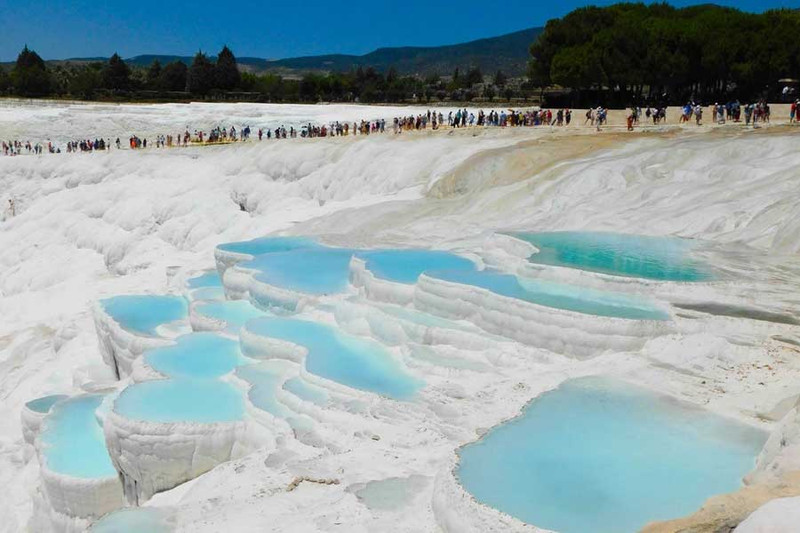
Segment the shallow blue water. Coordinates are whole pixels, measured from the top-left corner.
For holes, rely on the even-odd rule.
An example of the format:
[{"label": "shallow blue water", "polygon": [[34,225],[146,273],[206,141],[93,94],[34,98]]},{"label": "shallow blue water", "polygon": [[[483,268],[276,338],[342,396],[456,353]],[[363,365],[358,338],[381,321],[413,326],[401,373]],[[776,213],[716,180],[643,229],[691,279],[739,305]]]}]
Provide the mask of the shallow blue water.
[{"label": "shallow blue water", "polygon": [[404,307],[387,305],[379,307],[383,312],[399,319],[408,321],[418,325],[429,327],[434,327],[446,329],[451,329],[470,330],[471,328],[461,323],[414,309]]},{"label": "shallow blue water", "polygon": [[89,529],[90,533],[167,533],[173,529],[168,523],[168,518],[166,512],[156,508],[142,507],[123,509],[110,513],[91,525]]},{"label": "shallow blue water", "polygon": [[307,382],[301,378],[295,377],[288,380],[284,383],[284,389],[302,399],[321,406],[326,405],[329,397],[327,392],[323,389]]},{"label": "shallow blue water", "polygon": [[187,318],[188,310],[186,301],[183,297],[163,295],[122,295],[105,299],[100,302],[106,312],[125,329],[137,333],[152,336],[156,335],[156,328],[161,325]]},{"label": "shallow blue water", "polygon": [[247,329],[259,335],[283,340],[306,347],[309,351],[304,365],[312,373],[355,388],[371,391],[396,399],[410,399],[423,383],[407,374],[403,367],[378,343],[345,335],[329,325],[294,319],[266,318],[253,320],[246,325]]},{"label": "shallow blue water", "polygon": [[269,253],[284,252],[299,249],[320,247],[320,245],[310,238],[304,237],[265,237],[247,241],[220,244],[217,248],[224,251],[249,255],[256,256]]},{"label": "shallow blue water", "polygon": [[189,299],[193,301],[220,301],[225,300],[225,293],[223,287],[202,287],[204,288],[194,289],[189,293]]},{"label": "shallow blue water", "polygon": [[430,272],[430,276],[447,281],[480,287],[500,295],[519,299],[540,305],[592,315],[641,320],[669,320],[669,313],[645,299],[624,294],[595,290],[582,287],[541,280],[522,278],[488,269],[481,271],[452,271]]},{"label": "shallow blue water", "polygon": [[217,271],[210,271],[198,276],[187,280],[187,288],[194,289],[216,287],[222,287],[222,282]]},{"label": "shallow blue water", "polygon": [[25,404],[27,408],[35,412],[42,413],[48,413],[55,403],[68,397],[69,396],[58,394],[56,395],[52,395],[46,396],[29,401]]},{"label": "shallow blue water", "polygon": [[221,376],[230,372],[237,366],[245,362],[240,353],[238,341],[207,332],[199,332],[182,336],[176,339],[176,344],[157,348],[147,351],[144,355],[147,364],[163,375],[176,378],[213,378]]},{"label": "shallow blue water", "polygon": [[354,250],[337,248],[316,248],[266,254],[242,265],[257,270],[256,279],[273,286],[302,293],[318,295],[342,292],[347,288],[349,280],[349,264]]},{"label": "shallow blue water", "polygon": [[349,266],[351,258],[355,255],[365,260],[367,269],[380,278],[399,283],[413,284],[424,271],[431,270],[456,269],[474,270],[475,265],[472,261],[452,253],[441,251],[418,249],[357,250],[344,248],[317,247],[295,249],[288,251],[263,254],[242,266],[259,270],[255,279],[274,286],[308,294],[330,294],[345,291],[349,282]]},{"label": "shallow blue water", "polygon": [[595,232],[553,232],[551,233],[512,233],[513,236],[536,246],[541,251],[528,258],[531,263],[569,267],[615,275],[659,280],[680,281],[703,281],[713,278],[710,268],[698,261],[691,258],[693,243],[689,240],[671,237],[657,237]]},{"label": "shallow blue water", "polygon": [[237,330],[249,320],[254,318],[266,316],[265,312],[253,306],[249,301],[243,300],[236,300],[232,301],[219,301],[200,305],[195,309],[202,315],[224,321],[228,324],[230,330]]},{"label": "shallow blue water", "polygon": [[112,477],[117,475],[106,448],[104,434],[95,414],[103,399],[103,395],[83,395],[63,401],[55,405],[44,420],[40,437],[47,465],[51,471],[74,477],[89,479]]},{"label": "shallow blue water", "polygon": [[295,414],[276,399],[276,389],[281,385],[282,374],[279,368],[274,368],[267,364],[263,363],[239,367],[236,372],[238,376],[251,384],[248,396],[253,405],[278,417],[283,418],[287,418]]},{"label": "shallow blue water", "polygon": [[400,283],[409,284],[414,284],[423,272],[431,270],[475,270],[475,264],[471,261],[455,254],[443,251],[416,249],[390,249],[360,252],[356,255],[365,260],[367,269],[379,278]]},{"label": "shallow blue water", "polygon": [[521,417],[495,428],[479,441],[463,448],[457,473],[464,487],[480,501],[529,523],[567,533],[613,533],[637,531],[649,521],[670,519],[693,513],[711,495],[733,491],[740,487],[742,477],[754,467],[756,456],[767,438],[766,433],[700,409],[619,381],[601,378],[585,378],[566,382],[561,387],[534,400]]},{"label": "shallow blue water", "polygon": [[164,423],[181,422],[189,422],[206,423],[241,420],[244,412],[244,401],[240,391],[228,383],[217,380],[185,379],[168,379],[137,383],[124,389],[114,403],[114,411],[130,419]]}]

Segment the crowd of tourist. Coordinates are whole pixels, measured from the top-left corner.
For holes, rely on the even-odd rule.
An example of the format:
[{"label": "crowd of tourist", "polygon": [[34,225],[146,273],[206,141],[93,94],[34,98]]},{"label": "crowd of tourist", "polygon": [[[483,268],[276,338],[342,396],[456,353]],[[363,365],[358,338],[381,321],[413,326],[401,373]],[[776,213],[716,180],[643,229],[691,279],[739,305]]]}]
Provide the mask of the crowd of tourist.
[{"label": "crowd of tourist", "polygon": [[26,142],[16,141],[2,141],[2,151],[3,155],[16,155],[24,153],[33,154],[40,154],[45,153],[45,149],[49,153],[55,153],[60,150],[55,149],[51,142],[47,142],[46,144],[38,143],[31,143],[31,141],[24,141]]},{"label": "crowd of tourist", "polygon": [[[512,110],[470,111],[464,108],[445,114],[441,111],[429,111],[414,115],[394,117],[389,130],[394,134],[431,129],[477,127],[504,127],[569,126],[572,121],[572,111],[569,107],[556,110],[546,109]],[[387,119],[344,122],[337,121],[326,124],[306,124],[298,129],[294,127],[257,128],[257,141],[276,139],[332,137],[359,135],[384,134],[387,130]],[[252,130],[248,124],[239,128],[218,126],[208,131],[186,129],[176,135],[157,135],[150,147],[165,148],[213,144],[225,144],[250,140]],[[70,141],[60,147],[51,142],[1,141],[2,155],[58,153],[83,153],[123,148],[119,137],[113,142],[109,139],[98,138]],[[724,104],[716,103],[709,109],[714,122],[721,124],[728,122],[743,122],[747,125],[770,121],[770,105],[763,101],[747,104],[734,101]],[[641,108],[632,107],[626,119],[627,129],[632,130],[640,124],[643,117],[657,126],[667,121],[667,108],[662,106]],[[691,122],[701,125],[704,117],[704,106],[690,101],[681,108],[680,124]],[[599,130],[608,123],[608,110],[601,106],[586,110],[584,125],[595,127]],[[132,134],[129,138],[128,148],[133,150],[148,149],[148,140]],[[800,100],[791,104],[790,123],[800,121]]]},{"label": "crowd of tourist", "polygon": [[[711,120],[719,124],[724,124],[729,121],[736,122],[741,122],[744,114],[744,121],[745,125],[755,124],[759,122],[769,123],[770,119],[771,111],[768,103],[764,101],[742,105],[739,101],[732,101],[725,104],[716,103],[710,107]],[[683,105],[680,123],[689,123],[693,118],[697,125],[702,125],[704,111],[702,105],[692,102]],[[794,122],[795,114],[793,111],[790,117],[790,122]],[[797,102],[792,104],[792,108],[796,110]]]}]

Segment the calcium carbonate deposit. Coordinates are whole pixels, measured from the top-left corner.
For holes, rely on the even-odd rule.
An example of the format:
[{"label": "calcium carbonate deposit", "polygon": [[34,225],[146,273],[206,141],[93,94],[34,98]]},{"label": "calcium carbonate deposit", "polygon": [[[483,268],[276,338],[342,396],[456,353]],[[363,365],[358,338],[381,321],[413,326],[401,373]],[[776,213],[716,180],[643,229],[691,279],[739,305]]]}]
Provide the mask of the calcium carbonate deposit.
[{"label": "calcium carbonate deposit", "polygon": [[[797,514],[800,485],[800,159],[796,130],[781,125],[754,130],[741,127],[657,128],[647,135],[539,129],[470,129],[393,135],[242,142],[230,145],[0,158],[0,202],[15,205],[0,221],[0,531],[449,531],[672,531],[769,530]],[[397,114],[394,108],[212,104],[136,106],[11,103],[0,106],[0,134],[31,135],[46,123],[55,140],[82,130],[113,137],[211,123],[294,124]]]}]

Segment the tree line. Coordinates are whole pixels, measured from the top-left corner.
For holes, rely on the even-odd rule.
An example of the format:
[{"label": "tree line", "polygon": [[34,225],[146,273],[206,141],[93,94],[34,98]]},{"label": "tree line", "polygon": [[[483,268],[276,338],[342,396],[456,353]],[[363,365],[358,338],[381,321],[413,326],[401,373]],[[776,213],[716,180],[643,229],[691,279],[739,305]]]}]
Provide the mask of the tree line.
[{"label": "tree line", "polygon": [[102,90],[108,94],[126,96],[135,91],[144,91],[170,93],[187,93],[193,95],[205,96],[212,91],[232,91],[241,85],[241,76],[233,53],[226,46],[221,50],[214,63],[204,53],[199,52],[190,66],[176,60],[163,67],[157,59],[146,69],[130,68],[116,52],[106,63],[96,62],[78,65],[67,64],[50,66],[34,51],[25,46],[19,55],[10,73],[0,67],[0,91],[21,97],[69,96],[88,99],[95,97]]},{"label": "tree line", "polygon": [[800,73],[800,13],[796,10],[773,10],[758,14],[712,5],[695,6],[679,9],[666,4],[621,3],[607,7],[587,7],[575,10],[562,18],[549,21],[536,42],[532,44],[529,77],[532,84],[538,87],[559,86],[571,90],[570,100],[586,103],[602,98],[606,104],[623,104],[662,101],[666,103],[683,103],[691,99],[701,101],[740,99],[777,98],[780,87],[778,81],[783,78],[798,78]]},{"label": "tree line", "polygon": [[451,76],[400,76],[393,67],[384,73],[371,68],[358,68],[349,72],[309,73],[301,77],[284,77],[271,73],[258,74],[239,69],[234,53],[226,46],[213,59],[201,51],[195,55],[190,65],[175,60],[163,66],[157,59],[147,68],[131,67],[116,53],[106,62],[94,62],[86,64],[48,64],[34,51],[25,46],[9,72],[0,67],[0,93],[24,97],[69,97],[83,99],[152,100],[227,99],[279,102],[363,102],[367,103],[445,100],[509,99],[526,95],[517,87],[511,87],[507,76],[501,70],[487,77],[475,66],[463,72],[457,68]]},{"label": "tree line", "polygon": [[25,46],[11,69],[0,68],[0,93],[26,97],[65,97],[91,99],[153,100],[229,99],[277,102],[351,102],[528,101],[534,96],[543,97],[548,105],[593,105],[668,104],[713,100],[779,98],[780,78],[800,78],[800,10],[773,10],[758,14],[712,5],[676,8],[666,4],[621,3],[607,7],[585,7],[548,22],[542,34],[530,47],[531,60],[527,80],[510,80],[501,72],[486,75],[477,68],[457,69],[449,76],[401,76],[392,67],[383,73],[371,68],[359,68],[348,72],[308,73],[301,77],[266,73],[258,74],[240,68],[232,51],[226,46],[213,58],[199,51],[188,66],[178,60],[162,66],[157,60],[145,68],[127,65],[117,53],[105,62],[83,64],[45,63],[37,53]]}]

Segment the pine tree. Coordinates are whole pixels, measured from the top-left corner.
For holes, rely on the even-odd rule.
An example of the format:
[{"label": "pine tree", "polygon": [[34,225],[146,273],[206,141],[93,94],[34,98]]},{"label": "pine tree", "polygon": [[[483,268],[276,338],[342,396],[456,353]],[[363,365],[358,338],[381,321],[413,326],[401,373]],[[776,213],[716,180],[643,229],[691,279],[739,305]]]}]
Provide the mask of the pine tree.
[{"label": "pine tree", "polygon": [[109,60],[103,71],[103,86],[108,89],[124,91],[129,90],[131,85],[130,74],[130,69],[118,54],[114,53]]},{"label": "pine tree", "polygon": [[225,45],[218,55],[215,70],[215,87],[227,91],[233,90],[239,87],[241,83],[241,77],[237,65],[235,57],[231,50]]},{"label": "pine tree", "polygon": [[174,61],[165,66],[161,73],[160,85],[163,90],[170,91],[187,91],[187,79],[188,67],[182,61]]},{"label": "pine tree", "polygon": [[208,94],[214,86],[215,80],[215,71],[214,64],[210,62],[206,55],[199,51],[194,58],[191,66],[188,71],[187,80],[187,90],[193,94],[202,95]]},{"label": "pine tree", "polygon": [[35,68],[46,69],[45,64],[41,57],[36,52],[31,50],[25,45],[23,49],[19,54],[15,65],[17,69],[24,69]]},{"label": "pine tree", "polygon": [[50,79],[44,62],[40,56],[35,52],[28,49],[27,44],[18,56],[16,63],[11,75],[14,91],[17,95],[24,96],[43,96],[49,93],[50,89]]}]

